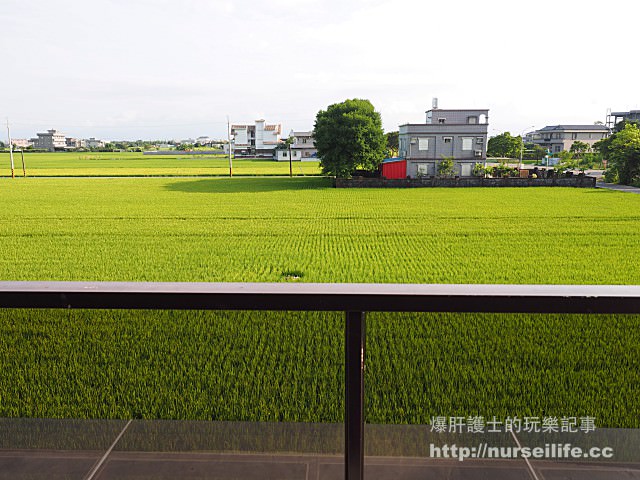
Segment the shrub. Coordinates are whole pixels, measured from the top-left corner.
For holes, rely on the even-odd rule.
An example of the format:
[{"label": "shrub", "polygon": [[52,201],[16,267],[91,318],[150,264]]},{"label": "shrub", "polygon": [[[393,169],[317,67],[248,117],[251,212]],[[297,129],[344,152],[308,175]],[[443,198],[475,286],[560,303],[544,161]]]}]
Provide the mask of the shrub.
[{"label": "shrub", "polygon": [[442,161],[437,165],[438,174],[442,176],[452,176],[454,173],[454,166],[453,157],[443,157]]},{"label": "shrub", "polygon": [[476,163],[473,168],[473,172],[472,172],[474,176],[483,177],[484,177],[491,172],[490,171],[491,167],[486,167],[480,163]]},{"label": "shrub", "polygon": [[613,169],[609,169],[605,171],[603,175],[605,182],[610,183],[618,183],[619,179],[618,173],[617,170]]}]

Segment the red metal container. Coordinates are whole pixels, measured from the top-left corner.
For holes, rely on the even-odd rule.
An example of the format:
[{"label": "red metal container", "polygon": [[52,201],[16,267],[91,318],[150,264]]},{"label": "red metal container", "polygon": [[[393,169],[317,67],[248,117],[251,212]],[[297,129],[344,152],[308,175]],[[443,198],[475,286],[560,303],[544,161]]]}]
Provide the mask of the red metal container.
[{"label": "red metal container", "polygon": [[402,179],[407,177],[407,170],[406,159],[389,159],[385,160],[382,164],[382,171],[381,176],[388,179]]}]

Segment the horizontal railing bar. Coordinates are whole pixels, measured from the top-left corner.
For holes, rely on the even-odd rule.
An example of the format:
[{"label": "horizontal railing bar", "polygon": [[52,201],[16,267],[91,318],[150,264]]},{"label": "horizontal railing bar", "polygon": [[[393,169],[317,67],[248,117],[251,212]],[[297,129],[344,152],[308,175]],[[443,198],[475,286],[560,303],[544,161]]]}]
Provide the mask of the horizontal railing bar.
[{"label": "horizontal railing bar", "polygon": [[67,308],[102,309],[250,310],[358,311],[417,312],[484,312],[507,313],[640,313],[640,286],[610,285],[517,285],[455,284],[343,284],[297,283],[183,283],[161,282],[70,282],[48,281],[0,281],[0,308]]}]

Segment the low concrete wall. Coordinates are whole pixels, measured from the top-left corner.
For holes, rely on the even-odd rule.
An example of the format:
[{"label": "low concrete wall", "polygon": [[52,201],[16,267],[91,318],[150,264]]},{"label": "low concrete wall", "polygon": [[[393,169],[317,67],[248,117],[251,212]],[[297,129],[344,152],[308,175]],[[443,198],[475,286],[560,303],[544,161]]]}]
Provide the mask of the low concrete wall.
[{"label": "low concrete wall", "polygon": [[517,178],[513,177],[503,178],[462,177],[454,178],[440,178],[436,177],[430,178],[395,179],[375,178],[355,177],[348,179],[336,178],[334,184],[335,188],[403,188],[426,187],[563,187],[596,188],[596,178],[588,176],[575,176],[570,177],[548,178]]}]

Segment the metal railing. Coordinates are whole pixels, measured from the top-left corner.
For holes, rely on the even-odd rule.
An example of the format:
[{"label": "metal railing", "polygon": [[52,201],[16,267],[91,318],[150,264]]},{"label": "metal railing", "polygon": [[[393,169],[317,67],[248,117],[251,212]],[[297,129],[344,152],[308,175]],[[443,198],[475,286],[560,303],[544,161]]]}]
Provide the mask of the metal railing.
[{"label": "metal railing", "polygon": [[364,461],[364,370],[366,337],[365,322],[366,312],[442,312],[640,314],[640,286],[617,286],[601,285],[579,286],[543,285],[427,285],[405,284],[337,284],[203,283],[70,282],[0,282],[0,308],[70,308],[93,309],[219,310],[328,311],[344,311],[346,315],[345,340],[345,479],[363,479]]}]

